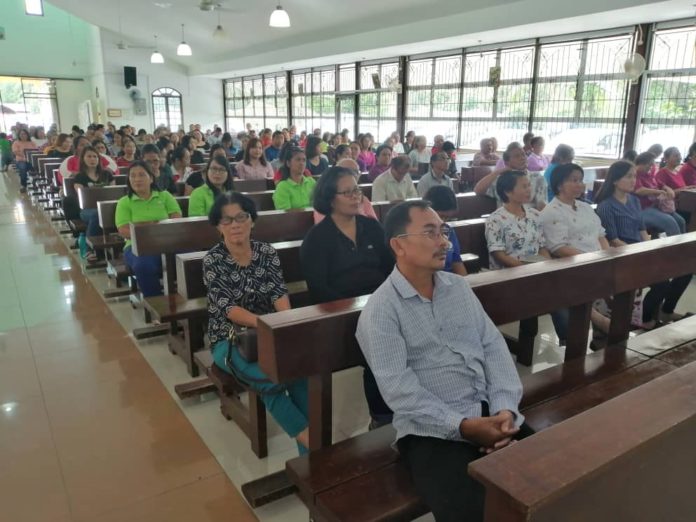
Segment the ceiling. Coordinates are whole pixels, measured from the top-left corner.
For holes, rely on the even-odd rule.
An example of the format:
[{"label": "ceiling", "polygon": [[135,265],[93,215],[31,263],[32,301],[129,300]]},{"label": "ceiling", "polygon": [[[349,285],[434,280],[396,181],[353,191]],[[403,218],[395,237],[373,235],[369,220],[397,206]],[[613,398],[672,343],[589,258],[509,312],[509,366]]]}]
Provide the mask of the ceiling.
[{"label": "ceiling", "polygon": [[[559,0],[554,3],[542,0],[282,0],[282,5],[290,15],[292,28],[276,29],[268,27],[268,19],[278,0],[218,0],[225,10],[205,12],[198,8],[198,0],[51,0],[50,3],[110,32],[121,33],[125,43],[141,46],[154,46],[154,34],[158,35],[158,47],[168,60],[174,60],[185,66],[190,74],[220,77],[297,67],[432,51],[458,47],[605,28],[690,16],[694,15],[693,0],[671,0],[664,2],[649,0],[612,0],[610,9],[606,0]],[[181,23],[185,23],[185,39],[193,49],[194,56],[189,58],[176,57],[175,50],[181,39]],[[211,38],[219,18],[229,38],[222,42]]]}]

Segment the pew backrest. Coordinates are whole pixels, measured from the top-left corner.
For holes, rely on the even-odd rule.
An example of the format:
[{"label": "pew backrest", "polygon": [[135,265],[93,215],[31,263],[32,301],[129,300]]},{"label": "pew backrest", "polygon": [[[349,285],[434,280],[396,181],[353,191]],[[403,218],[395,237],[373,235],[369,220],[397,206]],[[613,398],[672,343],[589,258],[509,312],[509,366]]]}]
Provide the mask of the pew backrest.
[{"label": "pew backrest", "polygon": [[[111,233],[116,231],[115,217],[115,213],[118,200],[113,200],[109,201],[98,201],[97,206],[100,226],[105,233]],[[188,216],[188,209],[189,197],[175,197],[182,211],[183,216]]]},{"label": "pew backrest", "polygon": [[77,189],[78,197],[81,210],[82,209],[92,209],[97,208],[98,201],[107,201],[116,200],[127,194],[127,187],[122,185],[114,185],[116,186],[96,187],[81,187]]}]

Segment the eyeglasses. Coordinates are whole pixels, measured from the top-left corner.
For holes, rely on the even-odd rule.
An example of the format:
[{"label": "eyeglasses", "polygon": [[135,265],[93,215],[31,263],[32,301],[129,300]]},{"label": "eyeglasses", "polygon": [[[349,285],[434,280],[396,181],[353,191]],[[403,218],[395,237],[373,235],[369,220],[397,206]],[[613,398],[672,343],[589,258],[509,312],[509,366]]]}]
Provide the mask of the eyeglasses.
[{"label": "eyeglasses", "polygon": [[354,197],[361,196],[363,193],[361,188],[359,187],[355,187],[355,188],[338,192],[335,194],[340,195],[347,197]]},{"label": "eyeglasses", "polygon": [[233,216],[223,216],[220,220],[220,225],[229,225],[234,222],[239,223],[244,223],[248,221],[250,217],[250,214],[246,212],[241,212]]},{"label": "eyeglasses", "polygon": [[395,237],[399,238],[411,236],[423,236],[433,241],[436,241],[442,238],[448,239],[451,229],[448,225],[443,225],[439,230],[433,229],[428,230],[423,232],[415,233],[407,233],[398,235]]},{"label": "eyeglasses", "polygon": [[226,169],[223,167],[210,167],[208,170],[208,172],[227,173],[227,169]]}]

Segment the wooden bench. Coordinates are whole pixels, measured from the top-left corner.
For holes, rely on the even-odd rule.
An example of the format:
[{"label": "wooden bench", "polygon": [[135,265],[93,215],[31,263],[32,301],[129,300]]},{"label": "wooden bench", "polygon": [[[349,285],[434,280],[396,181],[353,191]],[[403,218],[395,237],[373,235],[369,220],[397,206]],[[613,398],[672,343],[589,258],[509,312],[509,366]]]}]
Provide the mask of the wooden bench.
[{"label": "wooden bench", "polygon": [[[565,364],[533,375],[530,381],[525,380],[525,399],[523,405],[533,425],[542,429],[551,414],[557,420],[576,414],[667,372],[670,365],[625,350],[631,309],[622,296],[647,283],[693,271],[696,234],[625,247],[607,252],[577,256],[573,259],[556,260],[508,270],[503,273],[483,273],[468,277],[471,284],[493,321],[499,324],[564,307],[571,309],[570,329],[578,333],[569,335],[569,339],[582,338],[567,347]],[[259,360],[262,368],[274,382],[287,382],[300,378],[308,378],[310,393],[310,447],[314,450],[331,445],[331,372],[361,363],[362,358],[353,336],[358,315],[368,297],[363,297],[307,308],[263,316],[259,325]],[[328,502],[329,497],[358,499],[343,494],[335,483],[323,484],[328,489],[313,489],[310,476],[321,467],[330,465],[334,476],[342,476],[338,465],[333,465],[333,452],[329,449],[288,462],[287,469],[312,513],[333,520],[374,520],[413,515],[418,509],[418,499],[409,495],[403,468],[398,462],[376,470],[370,463],[376,460],[373,454],[365,460],[354,454],[352,460],[360,470],[359,487],[346,481],[345,487],[356,491],[368,484],[380,501],[378,510],[368,518],[353,517],[359,506]],[[606,349],[585,357],[590,306],[594,299],[614,292],[615,306],[612,318],[612,335],[618,342]],[[663,255],[683,259],[667,267],[667,273],[639,275],[635,271]],[[330,518],[318,508],[320,493],[334,491],[322,505],[334,509]],[[367,435],[358,437],[359,441],[339,443],[363,448]],[[562,281],[580,280],[588,284],[569,286]],[[530,296],[533,288],[535,296],[521,301],[519,295]],[[299,338],[304,340],[299,346],[294,340]],[[360,507],[371,504],[361,501]]]}]

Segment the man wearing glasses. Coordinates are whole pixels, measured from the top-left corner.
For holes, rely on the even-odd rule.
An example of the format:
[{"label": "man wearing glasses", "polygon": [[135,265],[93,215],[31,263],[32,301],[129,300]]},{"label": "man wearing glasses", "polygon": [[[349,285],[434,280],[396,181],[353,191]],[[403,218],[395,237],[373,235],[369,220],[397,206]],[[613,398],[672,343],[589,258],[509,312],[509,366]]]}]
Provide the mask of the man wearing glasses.
[{"label": "man wearing glasses", "polygon": [[396,259],[396,267],[384,283],[374,292],[359,319],[356,336],[385,401],[394,412],[393,423],[397,433],[397,445],[411,472],[417,490],[423,497],[438,521],[483,521],[484,489],[467,475],[467,464],[479,457],[509,445],[514,439],[531,433],[518,409],[522,393],[522,386],[503,337],[488,317],[463,277],[442,271],[449,246],[449,229],[425,201],[408,201],[398,205],[389,212],[385,222],[385,236]]}]

